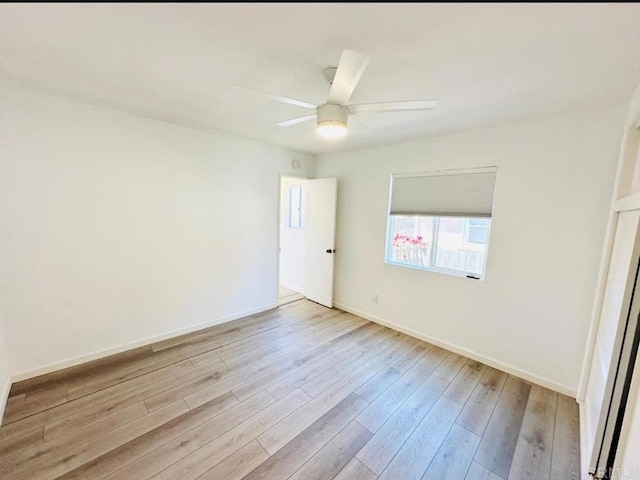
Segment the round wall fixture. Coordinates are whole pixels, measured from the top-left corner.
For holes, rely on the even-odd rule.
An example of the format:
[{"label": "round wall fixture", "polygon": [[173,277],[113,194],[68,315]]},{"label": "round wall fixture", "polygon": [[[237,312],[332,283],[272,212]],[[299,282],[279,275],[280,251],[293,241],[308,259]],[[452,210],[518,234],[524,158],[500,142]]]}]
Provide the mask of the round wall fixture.
[{"label": "round wall fixture", "polygon": [[297,159],[293,159],[291,163],[293,168],[296,169],[300,168],[300,161]]}]

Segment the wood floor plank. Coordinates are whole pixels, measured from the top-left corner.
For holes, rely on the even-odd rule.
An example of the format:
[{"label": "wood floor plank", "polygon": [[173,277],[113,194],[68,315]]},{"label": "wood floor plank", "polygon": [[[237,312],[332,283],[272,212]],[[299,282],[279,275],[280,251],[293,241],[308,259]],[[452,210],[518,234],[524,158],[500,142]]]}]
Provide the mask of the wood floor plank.
[{"label": "wood floor plank", "polygon": [[464,478],[469,468],[476,450],[481,438],[480,437],[458,425],[454,424],[421,480],[459,480]]},{"label": "wood floor plank", "polygon": [[330,342],[340,337],[369,323],[367,320],[362,319],[358,319],[354,321],[348,321],[348,316],[347,319],[343,320],[344,324],[337,328],[326,328],[322,331],[315,334],[310,342],[307,340],[303,340],[302,343],[311,346],[318,342]]},{"label": "wood floor plank", "polygon": [[452,381],[468,359],[450,351],[448,354],[433,374],[443,379],[448,382]]},{"label": "wood floor plank", "polygon": [[151,357],[134,362],[130,362],[126,365],[114,365],[111,369],[93,377],[89,382],[87,378],[80,381],[75,380],[69,383],[67,393],[69,399],[79,398],[95,392],[131,379],[140,377],[146,374],[167,366],[187,359],[195,353],[200,351],[191,346],[154,353]]},{"label": "wood floor plank", "polygon": [[550,478],[553,445],[554,429],[557,401],[557,394],[545,388],[533,385],[530,394],[521,427],[508,478],[510,480],[545,480]]},{"label": "wood floor plank", "polygon": [[272,455],[348,396],[359,386],[374,375],[374,371],[365,366],[362,366],[346,377],[341,380],[324,394],[314,398],[304,406],[286,418],[258,437],[258,439],[268,453]]},{"label": "wood floor plank", "polygon": [[42,442],[38,446],[27,449],[13,455],[2,457],[0,464],[0,477],[34,462],[39,461],[43,458],[55,458],[57,452],[79,447],[86,443],[136,419],[146,416],[148,412],[142,401],[123,409],[119,410],[111,415],[97,419],[92,423],[80,429],[73,429],[62,435],[56,437],[51,440]]},{"label": "wood floor plank", "polygon": [[[341,336],[339,340],[355,343],[363,346],[381,336],[386,329],[381,325],[371,322],[367,322],[366,324]],[[337,340],[332,340],[333,342]]]},{"label": "wood floor plank", "polygon": [[430,349],[430,346],[417,340],[409,349],[404,351],[396,360],[391,363],[370,380],[361,386],[356,392],[360,396],[369,402],[373,402],[378,397],[391,385],[397,380]]},{"label": "wood floor plank", "polygon": [[453,401],[461,405],[465,405],[471,394],[475,388],[486,369],[486,366],[474,360],[467,360],[461,369],[445,391],[443,395]]},{"label": "wood floor plank", "polygon": [[440,365],[448,355],[450,353],[443,348],[439,347],[433,344],[431,348],[427,351],[426,356],[438,365]]},{"label": "wood floor plank", "polygon": [[268,386],[286,376],[297,371],[317,359],[330,354],[339,346],[332,344],[322,344],[313,349],[299,352],[289,353],[284,352],[248,368],[237,370],[230,368],[225,378],[211,378],[205,382],[199,381],[186,387],[174,389],[168,399],[166,393],[158,398],[149,400],[153,403],[149,408],[157,408],[157,404],[162,405],[182,394],[190,409],[198,406],[228,390],[233,390],[235,395],[246,399],[260,389]]},{"label": "wood floor plank", "polygon": [[14,388],[12,388],[6,402],[5,407],[5,416],[7,411],[8,410],[21,408],[24,403],[26,397],[26,393],[14,393]]},{"label": "wood floor plank", "polygon": [[68,401],[67,392],[67,386],[63,384],[59,385],[46,386],[15,397],[10,397],[6,404],[3,423],[8,424],[63,404]]},{"label": "wood floor plank", "polygon": [[194,333],[190,333],[158,342],[151,345],[152,350],[159,351],[179,345],[189,344],[193,342],[206,341],[213,339],[217,336],[229,331],[237,331],[238,329],[248,325],[265,324],[269,324],[271,320],[275,318],[280,319],[286,316],[279,313],[277,309],[273,309],[257,315],[253,315],[231,322],[209,327]]},{"label": "wood floor plank", "polygon": [[155,412],[151,413],[140,419],[128,423],[78,447],[54,451],[42,456],[33,464],[29,463],[15,470],[10,474],[6,476],[7,480],[15,480],[27,478],[34,480],[53,480],[68,472],[141,435],[185,413],[188,409],[182,400]]},{"label": "wood floor plank", "polygon": [[266,408],[214,440],[208,443],[171,466],[154,477],[157,480],[169,480],[178,478],[182,480],[194,480],[212,468],[275,424],[301,407],[310,400],[309,396],[301,390],[297,390]]},{"label": "wood floor plank", "polygon": [[520,430],[530,391],[531,385],[512,376],[509,376],[501,393],[477,451],[474,460],[505,480],[508,476]]},{"label": "wood floor plank", "polygon": [[366,408],[357,418],[358,422],[370,431],[375,433],[391,416],[402,404],[426,379],[437,368],[437,364],[428,356],[424,356],[395,383]]},{"label": "wood floor plank", "polygon": [[578,405],[576,400],[564,395],[559,394],[557,400],[557,408],[555,422],[552,461],[551,480],[578,480],[580,467],[580,453],[579,422]]},{"label": "wood floor plank", "polygon": [[239,480],[243,478],[256,467],[268,459],[269,456],[259,443],[255,439],[228,457],[220,463],[199,477],[198,480]]},{"label": "wood floor plank", "polygon": [[195,408],[205,403],[249,379],[266,372],[282,368],[282,362],[290,358],[286,353],[280,352],[273,355],[269,355],[257,363],[245,367],[227,366],[215,369],[207,368],[206,364],[198,366],[199,375],[195,376],[184,377],[182,382],[178,382],[171,388],[164,389],[146,398],[145,403],[151,412],[179,399],[184,398],[190,408]]},{"label": "wood floor plank", "polygon": [[389,351],[391,356],[407,341],[403,339],[401,334],[397,334],[390,333],[369,344],[355,354],[349,357],[320,375],[299,387],[313,397],[322,393],[354,370],[377,356],[380,351]]},{"label": "wood floor plank", "polygon": [[419,424],[380,476],[380,480],[390,480],[416,478],[421,478],[442,444],[462,408],[459,404],[443,397],[440,398]]},{"label": "wood floor plank", "polygon": [[306,463],[293,475],[289,478],[292,480],[331,480],[339,473],[362,447],[371,437],[373,434],[356,422],[351,422]]},{"label": "wood floor plank", "polygon": [[236,362],[238,356],[252,354],[258,352],[268,356],[268,350],[276,348],[271,342],[253,338],[249,338],[244,340],[221,347],[190,357],[191,363],[196,366],[209,362],[214,359],[227,360],[224,364],[231,365]]},{"label": "wood floor plank", "polygon": [[269,340],[275,341],[288,337],[295,338],[297,333],[307,331],[311,326],[328,322],[330,319],[326,316],[336,314],[333,312],[327,312],[324,317],[321,313],[314,313],[306,317],[306,325],[301,324],[294,319],[281,321],[281,324],[277,326],[271,325],[259,324],[252,326],[249,330],[241,328],[236,331],[229,332],[216,337],[216,341],[222,345],[226,345],[234,343],[245,338],[251,337],[254,339],[260,338],[264,341]]},{"label": "wood floor plank", "polygon": [[391,347],[378,353],[375,349],[364,358],[359,359],[360,363],[355,363],[352,368],[357,367],[351,373],[340,379],[302,408],[258,438],[261,443],[268,453],[272,454],[283,446],[317,419],[328,411],[376,374],[377,370],[382,368],[395,358],[396,350],[407,346],[411,343],[401,338]]},{"label": "wood floor plank", "polygon": [[291,375],[296,375],[305,371],[309,365],[312,365],[315,361],[320,360],[329,356],[331,357],[340,351],[340,345],[326,343],[309,351],[309,354],[297,358],[284,368],[278,369],[272,372],[267,373],[258,379],[254,378],[244,384],[232,389],[234,395],[241,400],[248,398],[263,389],[267,389],[275,383]]},{"label": "wood floor plank", "polygon": [[[142,400],[152,392],[159,391],[170,387],[184,377],[188,377],[193,370],[193,366],[187,360],[146,375],[72,401],[3,426],[0,430],[0,440],[4,441],[22,433],[39,428],[53,426],[61,422],[66,422],[67,428],[79,428],[93,422],[96,418],[113,413],[118,410],[129,406]],[[64,427],[62,431],[67,431]]]},{"label": "wood floor plank", "polygon": [[476,434],[482,436],[494,410],[505,383],[508,375],[495,369],[488,367],[482,376],[479,383],[472,393],[456,422],[463,427]]},{"label": "wood floor plank", "polygon": [[370,322],[368,324],[344,335],[344,338],[364,346],[382,337],[386,336],[390,333],[399,333],[381,325]]},{"label": "wood floor plank", "polygon": [[311,381],[324,373],[338,363],[358,352],[362,350],[357,344],[353,343],[344,346],[331,355],[320,358],[299,371],[286,376],[277,382],[268,387],[267,391],[277,399],[281,398],[297,388]]},{"label": "wood floor plank", "polygon": [[[222,430],[222,423],[230,428],[234,425],[234,421],[241,421],[243,410],[246,406],[236,407],[240,402],[229,392],[196,409],[192,410],[114,449],[60,477],[65,480],[96,479],[105,477],[123,468],[159,448],[175,438],[188,432],[204,424],[211,429],[215,428]],[[213,426],[211,420],[218,417],[224,413],[222,421]]]},{"label": "wood floor plank", "polygon": [[65,384],[71,379],[90,378],[93,374],[111,366],[115,364],[121,364],[139,358],[145,357],[151,354],[149,346],[143,346],[120,353],[72,367],[18,382],[12,385],[11,396],[18,395],[43,388]]},{"label": "wood floor plank", "polygon": [[432,375],[423,383],[375,434],[356,456],[365,465],[376,475],[380,475],[415,429],[431,409],[447,386],[446,381]]},{"label": "wood floor plank", "polygon": [[372,472],[363,464],[356,458],[354,457],[340,472],[335,478],[334,480],[374,480],[378,477]]},{"label": "wood floor plank", "polygon": [[280,351],[275,346],[267,345],[265,346],[253,346],[250,348],[244,347],[238,352],[234,352],[224,355],[217,355],[226,365],[241,366],[249,365],[262,359],[266,356],[278,353]]},{"label": "wood floor plank", "polygon": [[[125,466],[121,465],[117,471],[106,477],[110,480],[122,480],[150,478],[154,475],[169,467],[183,458],[237,426],[274,403],[274,400],[266,391],[227,410],[223,416],[219,416],[205,421],[193,428],[188,428],[183,432],[177,425],[177,436],[170,432],[167,436],[171,438],[166,442],[164,437],[160,439],[160,446],[155,445],[156,438],[153,436],[143,441],[140,454],[135,455],[136,459],[132,462],[130,458],[123,454],[129,463]],[[116,456],[115,461],[119,461],[120,457]]]},{"label": "wood floor plank", "polygon": [[244,480],[260,480],[282,478],[287,478],[295,472],[343,429],[368,404],[355,394],[351,394],[292,440],[277,451],[268,459],[246,476]]},{"label": "wood floor plank", "polygon": [[503,480],[503,479],[481,465],[473,461],[465,478],[465,480]]},{"label": "wood floor plank", "polygon": [[36,447],[44,441],[44,427],[40,427],[35,429],[26,431],[22,434],[10,437],[4,440],[0,440],[0,459],[7,458],[12,455],[16,454],[28,448],[32,448]]}]

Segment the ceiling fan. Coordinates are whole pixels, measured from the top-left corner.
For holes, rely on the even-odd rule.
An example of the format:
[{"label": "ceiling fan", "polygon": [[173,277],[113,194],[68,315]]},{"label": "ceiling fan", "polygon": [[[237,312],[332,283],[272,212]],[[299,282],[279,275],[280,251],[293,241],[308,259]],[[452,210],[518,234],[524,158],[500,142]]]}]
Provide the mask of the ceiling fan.
[{"label": "ceiling fan", "polygon": [[341,56],[338,66],[325,69],[324,74],[326,80],[331,84],[328,99],[324,104],[318,105],[278,95],[247,89],[272,100],[314,110],[315,113],[295,118],[277,123],[278,126],[285,127],[316,119],[318,132],[325,137],[332,138],[341,137],[347,133],[347,124],[349,115],[366,112],[389,112],[431,110],[437,107],[438,100],[426,100],[355,104],[347,104],[351,96],[369,62],[370,58],[364,54],[349,50],[344,50]]}]

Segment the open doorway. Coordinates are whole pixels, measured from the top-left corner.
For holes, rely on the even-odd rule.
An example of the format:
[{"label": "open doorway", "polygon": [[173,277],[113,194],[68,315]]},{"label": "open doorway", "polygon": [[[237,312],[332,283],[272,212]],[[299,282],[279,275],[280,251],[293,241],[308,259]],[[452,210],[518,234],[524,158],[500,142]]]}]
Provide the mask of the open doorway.
[{"label": "open doorway", "polygon": [[279,290],[278,304],[283,305],[304,298],[304,286],[306,251],[306,234],[308,191],[308,180],[304,178],[289,177],[281,176],[280,201]]}]

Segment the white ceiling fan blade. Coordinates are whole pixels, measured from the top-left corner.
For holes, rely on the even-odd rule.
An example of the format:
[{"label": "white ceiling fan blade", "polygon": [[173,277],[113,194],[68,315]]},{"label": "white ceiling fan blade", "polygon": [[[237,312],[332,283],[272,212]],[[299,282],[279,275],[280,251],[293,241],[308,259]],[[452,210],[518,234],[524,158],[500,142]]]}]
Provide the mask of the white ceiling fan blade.
[{"label": "white ceiling fan blade", "polygon": [[369,62],[370,58],[363,54],[349,50],[345,50],[342,54],[333,80],[328,99],[328,103],[346,105]]},{"label": "white ceiling fan blade", "polygon": [[392,112],[407,111],[430,110],[435,109],[438,104],[438,100],[421,100],[417,101],[411,101],[389,102],[351,105],[348,106],[349,112],[353,114],[369,112]]},{"label": "white ceiling fan blade", "polygon": [[315,110],[317,106],[310,103],[286,97],[274,94],[269,93],[254,89],[246,87],[240,86],[235,86],[235,88],[250,92],[255,95],[268,99],[279,102]]},{"label": "white ceiling fan blade", "polygon": [[298,123],[302,123],[313,119],[316,119],[316,114],[310,114],[312,115],[308,115],[284,121],[277,123],[278,126],[286,127],[298,124]]}]

